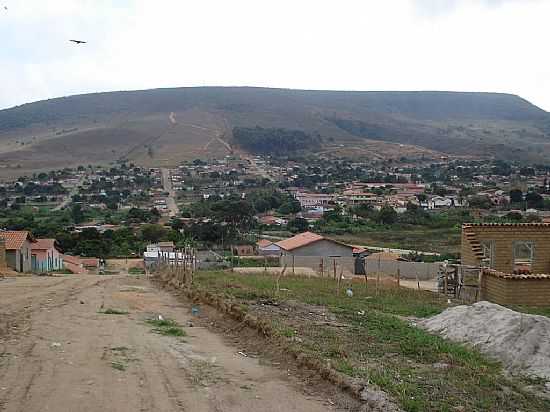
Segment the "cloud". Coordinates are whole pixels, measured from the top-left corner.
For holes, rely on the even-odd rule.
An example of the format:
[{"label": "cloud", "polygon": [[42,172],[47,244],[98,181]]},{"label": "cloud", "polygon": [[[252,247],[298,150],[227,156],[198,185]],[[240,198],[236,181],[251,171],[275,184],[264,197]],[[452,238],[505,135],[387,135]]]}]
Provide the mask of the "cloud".
[{"label": "cloud", "polygon": [[[57,0],[51,3],[40,0],[26,0],[9,5],[9,14],[0,15],[0,109],[35,100],[79,93],[164,87],[211,85],[242,85],[318,89],[387,90],[452,90],[513,92],[550,110],[550,57],[544,52],[550,32],[546,16],[550,15],[550,2],[531,0],[484,0],[482,5],[475,0],[449,1],[394,0],[382,2],[346,0],[281,0],[274,2],[251,0],[167,0],[160,2],[145,0]],[[69,38],[88,40],[89,44],[78,46],[68,43]],[[437,18],[427,18],[428,13],[436,13]]]},{"label": "cloud", "polygon": [[469,7],[473,6],[491,8],[500,7],[507,4],[526,5],[541,0],[412,0],[414,6],[418,14],[431,17],[445,15],[451,13],[461,7]]}]

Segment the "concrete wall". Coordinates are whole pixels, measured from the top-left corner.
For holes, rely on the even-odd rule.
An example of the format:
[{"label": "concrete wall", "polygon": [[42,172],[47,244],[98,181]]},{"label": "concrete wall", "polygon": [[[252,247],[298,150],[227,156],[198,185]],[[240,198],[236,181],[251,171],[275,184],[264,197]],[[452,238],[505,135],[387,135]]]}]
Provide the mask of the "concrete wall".
[{"label": "concrete wall", "polygon": [[302,256],[314,256],[319,257],[323,256],[328,257],[332,256],[349,257],[353,257],[353,249],[347,246],[327,240],[321,240],[311,244],[303,246],[293,250],[289,251],[283,251],[283,254],[287,255]]},{"label": "concrete wall", "polygon": [[543,278],[523,277],[515,276],[503,277],[489,273],[485,273],[482,277],[481,288],[481,299],[490,301],[494,303],[505,305],[549,306],[550,306],[550,277]]},{"label": "concrete wall", "polygon": [[339,276],[341,272],[345,275],[355,275],[355,257],[335,257],[333,258],[325,256],[303,256],[285,255],[280,257],[280,266],[282,267],[286,266],[287,268],[286,274],[292,274],[296,271],[292,268],[309,268],[314,271],[320,276],[334,277],[334,273],[336,272],[336,276]]},{"label": "concrete wall", "polygon": [[[480,226],[472,225],[468,230],[475,233],[478,242],[489,241],[494,242],[494,266],[491,268],[504,273],[512,273],[514,269],[513,247],[514,241],[531,241],[535,243],[534,259],[531,269],[531,273],[550,273],[550,226],[546,225],[523,225],[519,224],[517,225],[484,225]],[[462,241],[462,264],[475,266],[481,264],[473,254],[466,239],[463,230]]]}]

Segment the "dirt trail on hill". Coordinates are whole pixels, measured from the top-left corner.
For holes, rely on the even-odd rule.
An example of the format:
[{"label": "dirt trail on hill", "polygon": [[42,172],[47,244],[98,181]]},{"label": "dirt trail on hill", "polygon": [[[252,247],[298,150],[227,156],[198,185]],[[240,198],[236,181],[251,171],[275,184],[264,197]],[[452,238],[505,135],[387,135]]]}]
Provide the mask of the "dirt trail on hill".
[{"label": "dirt trail on hill", "polygon": [[[301,411],[306,412],[338,410],[323,394],[303,392],[298,378],[259,359],[239,354],[239,349],[231,346],[218,335],[205,328],[187,326],[191,320],[190,308],[165,291],[160,290],[143,277],[70,276],[45,278],[34,277],[0,281],[0,412],[72,411],[93,412],[153,411],[157,412],[180,411]],[[188,335],[183,338],[155,334],[145,320],[160,315],[178,321]],[[128,314],[110,315],[100,313],[100,308],[126,310]]]}]

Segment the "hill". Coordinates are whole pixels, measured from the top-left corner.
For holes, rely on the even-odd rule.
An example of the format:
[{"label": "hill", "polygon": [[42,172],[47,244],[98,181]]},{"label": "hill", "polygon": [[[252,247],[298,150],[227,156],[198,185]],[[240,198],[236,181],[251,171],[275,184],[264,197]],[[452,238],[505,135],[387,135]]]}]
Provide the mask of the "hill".
[{"label": "hill", "polygon": [[278,129],[277,136],[308,136],[308,150],[320,150],[332,145],[370,148],[373,155],[398,156],[404,144],[408,154],[444,152],[450,154],[545,162],[550,152],[550,114],[515,95],[492,93],[433,92],[366,92],[316,91],[237,87],[197,87],[86,94],[35,102],[0,111],[0,162],[6,171],[16,168],[21,172],[74,164],[111,161],[123,157],[144,165],[171,165],[188,158],[224,155],[234,150],[250,150],[255,145],[240,148],[233,139],[233,129]]}]

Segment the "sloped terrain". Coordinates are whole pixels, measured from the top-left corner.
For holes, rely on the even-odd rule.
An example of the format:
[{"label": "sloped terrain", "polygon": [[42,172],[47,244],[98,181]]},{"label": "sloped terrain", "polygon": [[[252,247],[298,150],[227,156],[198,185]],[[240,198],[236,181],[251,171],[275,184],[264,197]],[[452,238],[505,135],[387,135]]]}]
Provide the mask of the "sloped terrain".
[{"label": "sloped terrain", "polygon": [[[24,170],[65,165],[68,158],[74,163],[88,161],[87,150],[94,154],[90,158],[106,161],[124,156],[146,165],[169,165],[190,157],[223,155],[233,152],[231,131],[236,127],[253,128],[257,126],[302,131],[320,137],[322,144],[310,150],[319,150],[330,145],[380,145],[380,154],[384,157],[385,149],[403,144],[422,149],[453,154],[545,162],[550,150],[550,114],[514,95],[491,93],[419,92],[360,92],[314,91],[236,87],[198,87],[87,94],[36,102],[0,111],[0,161],[4,166],[12,164]],[[45,154],[63,152],[63,160]]]}]

